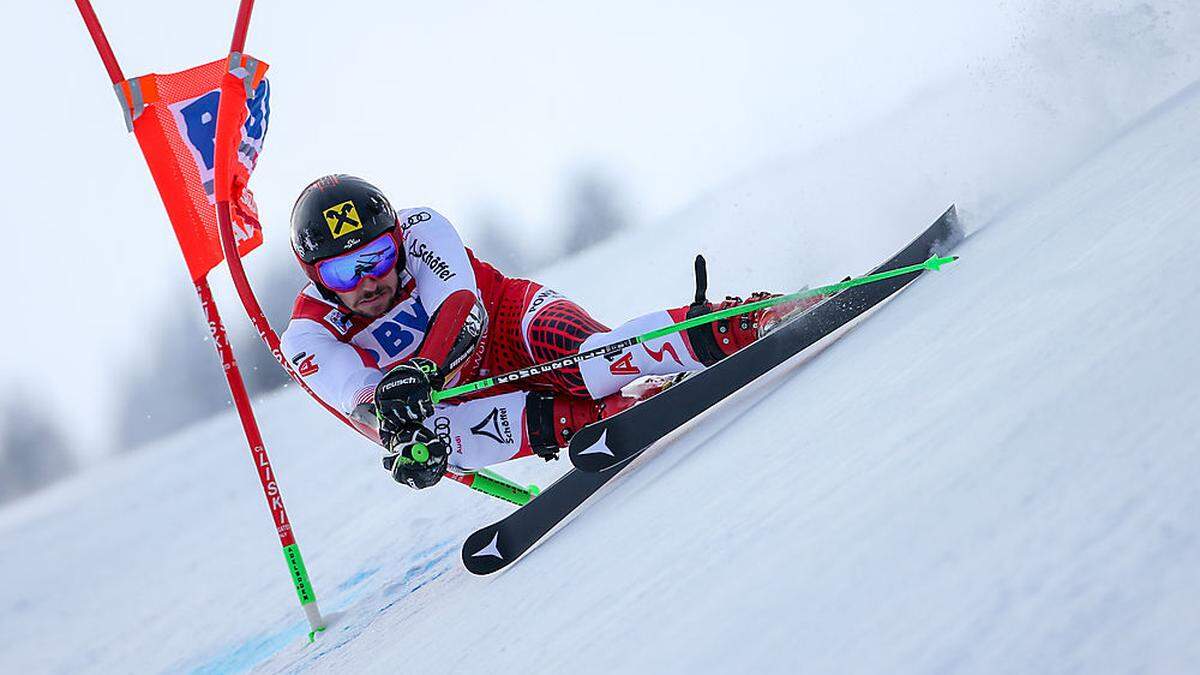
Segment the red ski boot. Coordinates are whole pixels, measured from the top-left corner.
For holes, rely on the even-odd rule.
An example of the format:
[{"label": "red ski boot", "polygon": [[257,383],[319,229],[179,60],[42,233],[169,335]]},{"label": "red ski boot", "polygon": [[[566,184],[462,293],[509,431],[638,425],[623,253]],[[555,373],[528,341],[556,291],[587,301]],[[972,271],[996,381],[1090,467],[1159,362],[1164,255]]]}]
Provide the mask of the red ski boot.
[{"label": "red ski boot", "polygon": [[[685,338],[697,360],[707,367],[713,365],[728,356],[756,341],[760,334],[759,329],[761,314],[767,310],[758,310],[754,312],[721,319],[687,329]],[[705,301],[694,303],[688,308],[687,319],[777,296],[763,292],[752,294],[747,301],[737,297],[728,297],[722,302],[715,305]]]},{"label": "red ski boot", "polygon": [[[784,303],[689,328],[684,334],[697,360],[707,367],[744,348],[783,323],[792,316],[809,308],[823,300],[823,295]],[[745,300],[732,296],[715,305],[705,299],[707,283],[706,267],[702,257],[696,256],[696,299],[687,309],[686,317],[691,318],[779,296],[781,295],[758,291]]]},{"label": "red ski boot", "polygon": [[533,453],[547,460],[557,459],[559,450],[567,446],[572,436],[583,426],[614,415],[634,405],[640,399],[624,396],[619,392],[598,400],[534,391],[528,394],[526,401],[526,424]]},{"label": "red ski boot", "polygon": [[649,376],[641,379],[618,392],[598,400],[540,392],[529,392],[526,402],[526,421],[533,453],[548,460],[557,458],[559,450],[567,447],[572,436],[585,425],[613,416],[659,393],[685,377],[686,373],[667,376]]}]

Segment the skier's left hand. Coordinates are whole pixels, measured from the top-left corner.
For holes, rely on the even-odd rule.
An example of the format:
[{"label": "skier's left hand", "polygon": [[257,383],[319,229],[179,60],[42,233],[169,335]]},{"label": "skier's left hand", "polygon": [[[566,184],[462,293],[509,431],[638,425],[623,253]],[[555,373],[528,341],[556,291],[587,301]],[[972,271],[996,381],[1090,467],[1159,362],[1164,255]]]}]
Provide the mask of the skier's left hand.
[{"label": "skier's left hand", "polygon": [[408,423],[418,424],[434,414],[433,390],[442,384],[435,362],[425,358],[417,357],[400,364],[388,372],[376,387],[375,396],[376,413],[379,419],[381,439],[388,446],[388,438]]},{"label": "skier's left hand", "polygon": [[414,423],[406,423],[399,431],[390,438],[383,460],[383,467],[389,471],[397,482],[404,483],[415,489],[424,489],[439,482],[447,468],[450,453],[448,447],[444,441],[426,428]]}]

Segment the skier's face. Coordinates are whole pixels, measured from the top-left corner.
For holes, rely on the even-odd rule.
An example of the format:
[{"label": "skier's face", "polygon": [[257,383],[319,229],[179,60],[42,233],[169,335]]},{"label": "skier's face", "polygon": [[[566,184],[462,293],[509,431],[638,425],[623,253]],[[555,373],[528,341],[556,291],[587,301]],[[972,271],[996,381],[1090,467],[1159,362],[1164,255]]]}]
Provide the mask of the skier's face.
[{"label": "skier's face", "polygon": [[398,287],[398,272],[394,269],[388,273],[378,278],[368,277],[364,278],[358,287],[351,291],[337,294],[342,303],[354,312],[372,318],[378,317],[388,310]]}]

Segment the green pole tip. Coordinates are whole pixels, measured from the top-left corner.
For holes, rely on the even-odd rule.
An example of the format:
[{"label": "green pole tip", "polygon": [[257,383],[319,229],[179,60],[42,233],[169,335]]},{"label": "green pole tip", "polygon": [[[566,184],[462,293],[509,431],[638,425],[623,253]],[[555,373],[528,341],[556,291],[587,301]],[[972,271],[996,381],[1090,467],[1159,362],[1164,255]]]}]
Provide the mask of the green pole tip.
[{"label": "green pole tip", "polygon": [[323,632],[327,629],[324,625],[309,632],[308,637],[308,644],[312,644],[315,640],[315,634]]},{"label": "green pole tip", "polygon": [[941,257],[935,256],[931,256],[931,258],[926,261],[924,265],[928,270],[938,271],[943,266],[957,260],[958,256]]},{"label": "green pole tip", "polygon": [[540,489],[537,485],[531,484],[526,488],[529,493],[531,497],[537,497],[540,493]]},{"label": "green pole tip", "polygon": [[427,462],[429,458],[429,451],[427,446],[423,443],[416,443],[412,448],[412,456],[415,461],[422,463]]}]

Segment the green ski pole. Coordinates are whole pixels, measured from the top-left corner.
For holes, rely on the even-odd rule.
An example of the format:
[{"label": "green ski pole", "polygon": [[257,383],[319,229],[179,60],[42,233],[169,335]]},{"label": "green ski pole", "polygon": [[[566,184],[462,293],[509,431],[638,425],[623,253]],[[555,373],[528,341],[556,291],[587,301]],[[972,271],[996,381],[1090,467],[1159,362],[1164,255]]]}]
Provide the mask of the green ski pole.
[{"label": "green ski pole", "polygon": [[616,354],[629,347],[697,326],[755,311],[772,306],[823,295],[831,295],[847,289],[926,270],[937,270],[959,258],[956,256],[932,256],[925,262],[867,275],[786,295],[745,304],[710,313],[657,329],[607,345],[602,346],[540,364],[435,392],[431,395],[435,403],[451,398],[524,379],[570,366],[593,358]]},{"label": "green ski pole", "polygon": [[513,481],[487,469],[480,469],[474,473],[470,488],[496,498],[508,501],[519,506],[523,506],[539,494],[540,490],[536,485],[523,486]]}]

